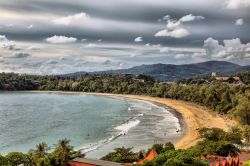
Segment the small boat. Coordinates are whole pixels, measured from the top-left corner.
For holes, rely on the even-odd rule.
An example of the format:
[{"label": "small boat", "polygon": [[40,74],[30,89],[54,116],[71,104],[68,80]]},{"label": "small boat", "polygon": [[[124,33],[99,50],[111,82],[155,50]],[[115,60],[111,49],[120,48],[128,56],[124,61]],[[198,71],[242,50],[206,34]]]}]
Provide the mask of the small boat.
[{"label": "small boat", "polygon": [[179,131],[180,133],[180,129],[176,129],[177,134]]}]

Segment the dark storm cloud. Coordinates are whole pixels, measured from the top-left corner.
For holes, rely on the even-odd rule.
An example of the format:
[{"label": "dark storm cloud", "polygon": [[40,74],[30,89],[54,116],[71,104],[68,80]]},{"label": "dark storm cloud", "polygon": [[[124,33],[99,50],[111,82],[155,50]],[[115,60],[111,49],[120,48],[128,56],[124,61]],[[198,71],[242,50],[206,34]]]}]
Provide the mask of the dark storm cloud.
[{"label": "dark storm cloud", "polygon": [[13,0],[7,1],[0,2],[1,4],[0,8],[7,10],[10,10],[18,12],[31,13],[43,13],[41,14],[50,13],[57,15],[69,15],[83,11],[95,17],[106,18],[117,20],[142,21],[149,21],[156,20],[161,17],[165,14],[169,14],[175,17],[180,17],[189,13],[207,15],[205,16],[211,15],[211,18],[225,18],[234,16],[249,15],[248,10],[238,10],[234,11],[225,9],[223,5],[225,1],[221,0],[217,1],[213,0],[209,2],[204,0],[202,0],[199,2],[194,0],[188,1],[183,1],[170,2],[162,0],[150,1],[129,0],[124,2],[112,0],[107,0],[103,1],[97,0],[87,0],[83,1],[79,0],[70,1],[64,0],[56,0],[52,1],[48,0]]},{"label": "dark storm cloud", "polygon": [[[90,19],[97,19],[103,21],[99,26],[102,24],[103,28],[98,29],[95,25],[87,27],[83,26],[57,26],[52,24],[49,20],[40,22],[35,19],[29,21],[34,22],[34,30],[21,29],[17,27],[9,28],[1,28],[0,33],[4,33],[12,38],[17,37],[18,39],[39,40],[54,35],[60,35],[77,37],[78,39],[85,38],[96,40],[98,38],[102,38],[107,42],[132,42],[135,37],[142,35],[146,42],[153,43],[159,43],[169,45],[173,45],[180,44],[182,47],[185,43],[188,45],[192,45],[201,46],[206,38],[211,37],[219,39],[240,37],[243,42],[249,41],[250,37],[244,34],[250,33],[249,27],[250,21],[250,14],[247,9],[239,10],[229,10],[225,8],[225,1],[221,0],[217,1],[213,0],[209,2],[205,1],[183,1],[179,0],[175,3],[161,0],[151,1],[131,0],[122,2],[113,0],[107,0],[103,1],[95,0],[87,0],[83,1],[77,0],[73,1],[59,0],[61,1],[37,0],[20,0],[13,0],[0,2],[0,8],[12,12],[40,15],[50,14],[52,21],[52,16],[57,17],[64,17],[78,13],[84,12],[90,15]],[[198,23],[191,23],[187,25],[191,32],[191,35],[182,39],[176,39],[163,37],[155,39],[154,34],[161,29],[165,27],[165,21],[159,22],[156,21],[167,14],[171,16],[171,18],[178,19],[187,14],[199,15],[204,16],[206,20]],[[240,28],[233,26],[233,21],[238,18],[244,18],[245,25]],[[142,25],[138,27],[137,24],[145,24],[145,27]],[[195,37],[196,42],[193,41]]]}]

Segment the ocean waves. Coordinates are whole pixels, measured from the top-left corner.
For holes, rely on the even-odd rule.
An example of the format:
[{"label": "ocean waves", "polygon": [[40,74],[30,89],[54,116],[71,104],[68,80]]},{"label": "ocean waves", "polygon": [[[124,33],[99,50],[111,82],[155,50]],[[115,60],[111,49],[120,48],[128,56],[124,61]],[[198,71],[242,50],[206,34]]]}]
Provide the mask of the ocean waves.
[{"label": "ocean waves", "polygon": [[100,141],[96,143],[87,145],[88,146],[84,146],[79,149],[78,150],[82,151],[80,152],[86,153],[90,152],[99,148],[106,144],[107,144],[121,136],[126,135],[130,129],[137,126],[140,122],[140,120],[138,118],[143,116],[143,114],[139,114],[134,117],[132,117],[124,123],[120,125],[115,127],[114,129],[118,131],[118,133],[116,133],[110,137],[106,139]]}]

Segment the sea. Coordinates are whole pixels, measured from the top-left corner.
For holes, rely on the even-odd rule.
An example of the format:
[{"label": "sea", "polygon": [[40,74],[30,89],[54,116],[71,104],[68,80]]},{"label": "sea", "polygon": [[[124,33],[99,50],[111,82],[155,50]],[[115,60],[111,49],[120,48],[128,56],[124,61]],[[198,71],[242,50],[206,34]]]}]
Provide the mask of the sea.
[{"label": "sea", "polygon": [[49,146],[51,151],[53,150],[60,139],[69,139],[71,144],[75,150],[79,150],[86,154],[87,157],[95,158],[99,158],[119,147],[132,147],[134,151],[150,148],[153,144],[158,143],[175,142],[181,138],[184,132],[184,127],[181,115],[174,110],[165,106],[145,101],[111,96],[103,96],[84,94],[36,92],[0,92],[0,154],[5,155],[10,152],[14,151],[27,152],[35,147],[38,143],[46,142]]}]

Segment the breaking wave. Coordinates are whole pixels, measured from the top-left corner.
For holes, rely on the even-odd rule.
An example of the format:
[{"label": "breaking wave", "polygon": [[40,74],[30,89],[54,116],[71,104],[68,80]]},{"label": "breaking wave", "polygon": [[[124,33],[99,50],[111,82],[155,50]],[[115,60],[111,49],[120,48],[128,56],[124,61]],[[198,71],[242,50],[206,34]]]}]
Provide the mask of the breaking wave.
[{"label": "breaking wave", "polygon": [[140,123],[140,120],[138,118],[143,116],[143,114],[139,114],[136,116],[131,118],[124,123],[120,125],[115,127],[114,129],[118,131],[120,131],[119,132],[106,139],[105,139],[93,144],[89,144],[88,146],[84,146],[79,149],[77,149],[84,153],[88,153],[89,152],[97,149],[106,144],[107,144],[121,136],[126,135],[130,129],[136,126]]}]

